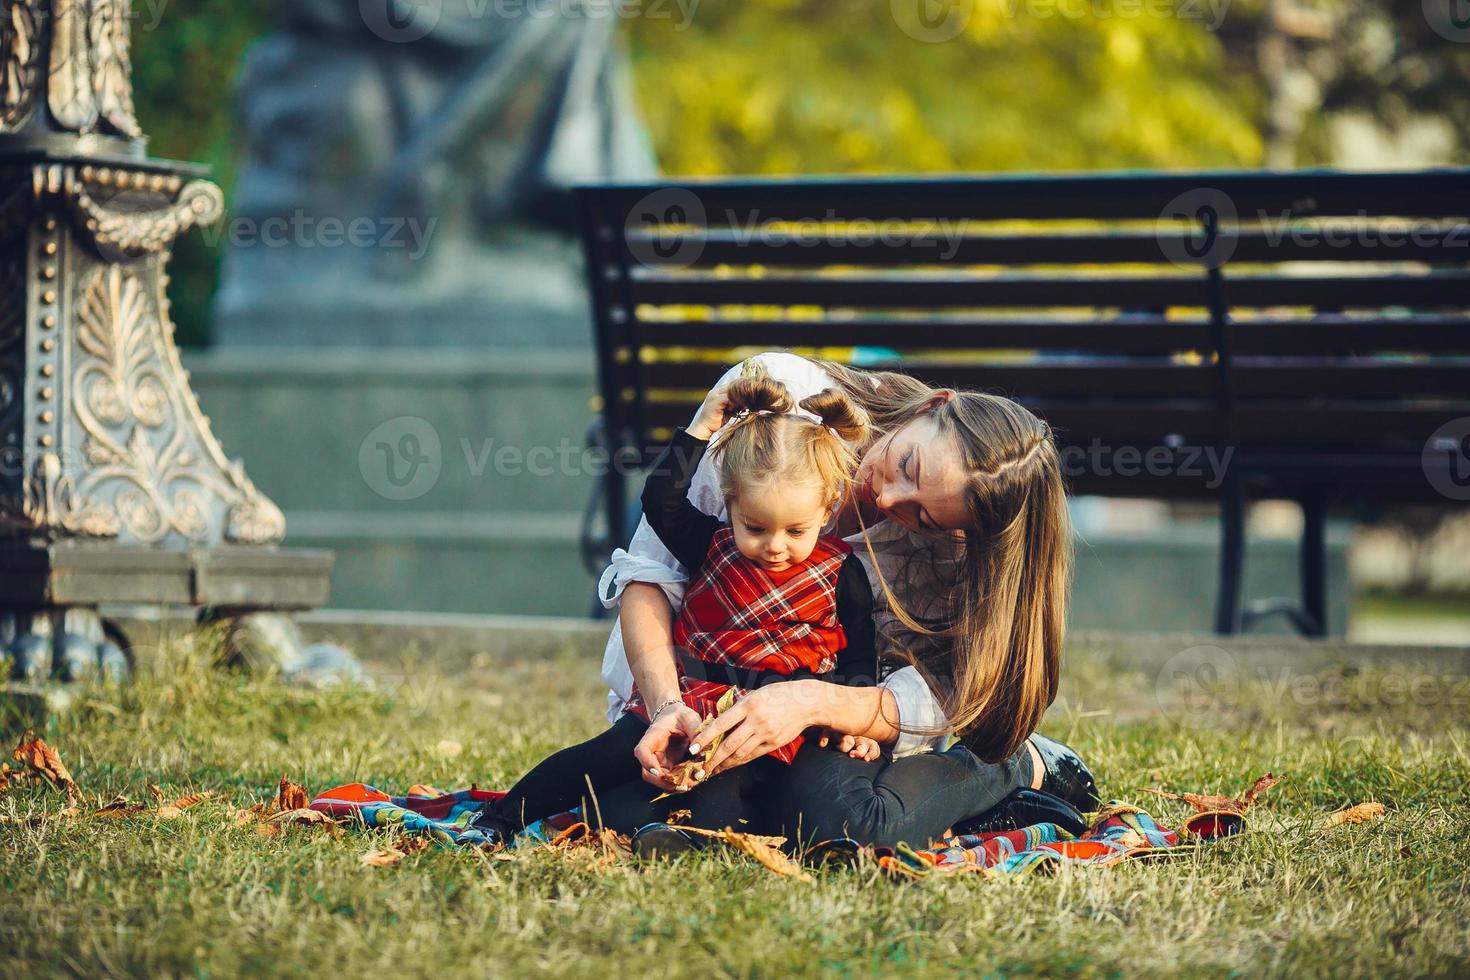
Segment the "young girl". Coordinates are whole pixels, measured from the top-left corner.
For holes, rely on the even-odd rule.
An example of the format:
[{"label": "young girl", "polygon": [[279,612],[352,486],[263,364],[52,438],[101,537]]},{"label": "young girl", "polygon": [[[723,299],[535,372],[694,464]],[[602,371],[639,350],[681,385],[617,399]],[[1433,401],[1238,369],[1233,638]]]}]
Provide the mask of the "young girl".
[{"label": "young girl", "polygon": [[[803,742],[802,735],[753,762],[702,784],[696,770],[690,791],[662,802],[642,779],[633,751],[649,724],[675,705],[685,704],[705,717],[717,714],[717,703],[734,687],[736,696],[769,683],[812,677],[852,685],[875,684],[877,671],[872,590],[865,571],[847,543],[820,533],[842,501],[857,463],[850,445],[863,441],[867,418],[845,394],[830,389],[802,400],[797,414],[787,389],[765,376],[742,377],[707,399],[692,427],[677,434],[650,472],[642,497],[644,513],[665,546],[689,569],[692,582],[672,634],[681,696],[649,707],[635,688],[622,716],[603,734],[545,759],[476,821],[508,838],[527,823],[582,803],[589,820],[626,833],[664,818],[671,807],[689,810],[691,825],[715,829],[745,823],[749,797],[774,767],[790,762]],[[721,435],[714,451],[730,524],[700,512],[687,498],[690,482],[715,432]],[[838,746],[856,758],[876,759],[879,749],[873,740],[847,738]],[[589,786],[595,798],[582,800]]]}]

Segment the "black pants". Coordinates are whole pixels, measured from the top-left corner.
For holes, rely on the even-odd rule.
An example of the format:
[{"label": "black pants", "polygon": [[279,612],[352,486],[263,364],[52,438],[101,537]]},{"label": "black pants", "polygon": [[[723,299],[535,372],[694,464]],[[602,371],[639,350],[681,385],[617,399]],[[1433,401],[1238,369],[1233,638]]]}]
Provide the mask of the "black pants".
[{"label": "black pants", "polygon": [[768,822],[791,842],[807,843],[839,837],[851,837],[864,844],[891,845],[903,840],[921,847],[957,822],[988,811],[1014,791],[1031,785],[1033,762],[1025,744],[1008,760],[995,764],[985,763],[961,745],[942,752],[863,762],[807,742],[789,766],[780,766],[764,791]]},{"label": "black pants", "polygon": [[684,823],[709,829],[751,829],[760,791],[776,770],[787,767],[766,757],[725,773],[688,791],[654,801],[661,791],[644,781],[633,751],[648,727],[639,717],[625,714],[607,730],[591,739],[553,754],[520,779],[501,800],[486,808],[479,822],[512,836],[530,822],[580,806],[586,822],[630,834],[646,823],[663,821],[675,810],[691,811]]}]

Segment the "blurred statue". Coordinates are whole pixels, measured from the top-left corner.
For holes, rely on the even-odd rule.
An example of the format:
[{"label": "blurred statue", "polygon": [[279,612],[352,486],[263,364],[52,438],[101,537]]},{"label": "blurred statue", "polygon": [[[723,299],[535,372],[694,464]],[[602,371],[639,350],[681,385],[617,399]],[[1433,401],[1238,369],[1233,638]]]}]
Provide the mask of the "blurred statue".
[{"label": "blurred statue", "polygon": [[285,28],[253,47],[241,71],[238,101],[246,153],[237,185],[216,315],[216,340],[225,345],[588,347],[590,332],[568,186],[583,177],[641,178],[654,173],[653,156],[634,114],[614,40],[616,5],[578,0],[535,0],[506,4],[485,0],[299,0],[286,6]]}]

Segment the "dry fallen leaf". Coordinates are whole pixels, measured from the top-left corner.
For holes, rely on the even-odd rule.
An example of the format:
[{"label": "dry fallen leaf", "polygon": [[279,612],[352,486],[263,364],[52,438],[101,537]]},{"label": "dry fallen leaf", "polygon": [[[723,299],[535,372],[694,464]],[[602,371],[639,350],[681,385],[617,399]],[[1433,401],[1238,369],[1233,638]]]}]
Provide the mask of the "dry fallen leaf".
[{"label": "dry fallen leaf", "polygon": [[768,869],[780,875],[791,877],[799,881],[809,882],[814,879],[779,848],[786,841],[785,837],[760,835],[729,830],[714,831],[695,827],[681,827],[684,831],[726,843],[757,861]]},{"label": "dry fallen leaf", "polygon": [[1326,830],[1345,825],[1361,823],[1381,817],[1386,814],[1386,808],[1381,802],[1369,801],[1336,812],[1328,816],[1319,826],[1318,830]]},{"label": "dry fallen leaf", "polygon": [[271,822],[279,824],[321,824],[335,826],[335,821],[325,813],[307,808],[299,808],[279,813],[269,818]]},{"label": "dry fallen leaf", "polygon": [[1180,800],[1188,804],[1200,813],[1221,811],[1238,814],[1244,814],[1260,795],[1276,784],[1277,780],[1273,774],[1266,773],[1255,781],[1241,798],[1237,799],[1220,795],[1205,795],[1190,793],[1177,793],[1145,787],[1144,791],[1169,799]]},{"label": "dry fallen leaf", "polygon": [[310,797],[304,786],[290,782],[286,777],[282,776],[279,786],[274,808],[280,812],[287,812],[308,808]]},{"label": "dry fallen leaf", "polygon": [[27,774],[11,768],[8,763],[0,763],[0,792],[5,792],[14,785],[18,785],[26,780]]},{"label": "dry fallen leaf", "polygon": [[237,827],[242,827],[258,821],[269,815],[270,809],[268,804],[258,803],[248,808],[235,810],[235,821]]},{"label": "dry fallen leaf", "polygon": [[69,804],[74,804],[77,798],[77,787],[70,773],[56,752],[41,739],[27,732],[12,753],[13,760],[24,763],[30,770],[46,779],[53,787],[61,789],[66,793]]},{"label": "dry fallen leaf", "polygon": [[687,808],[683,808],[670,811],[667,815],[665,822],[672,825],[676,825],[692,818],[692,811]]},{"label": "dry fallen leaf", "polygon": [[185,795],[176,800],[172,805],[181,811],[186,810],[208,799],[212,794],[208,791]]},{"label": "dry fallen leaf", "polygon": [[156,804],[161,804],[165,798],[163,790],[150,780],[145,783],[146,790],[149,795]]},{"label": "dry fallen leaf", "polygon": [[95,811],[93,815],[111,819],[120,819],[144,812],[148,808],[141,804],[130,804],[125,796],[119,795],[107,804]]},{"label": "dry fallen leaf", "polygon": [[406,855],[400,850],[390,848],[383,850],[372,850],[365,853],[360,857],[360,862],[363,866],[372,867],[390,867],[402,861]]}]

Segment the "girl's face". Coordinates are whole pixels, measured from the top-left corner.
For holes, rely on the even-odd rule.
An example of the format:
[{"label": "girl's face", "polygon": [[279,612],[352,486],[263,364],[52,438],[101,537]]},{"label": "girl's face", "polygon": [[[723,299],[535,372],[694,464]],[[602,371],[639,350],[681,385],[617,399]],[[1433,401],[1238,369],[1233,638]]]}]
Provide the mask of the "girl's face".
[{"label": "girl's face", "polygon": [[952,435],[942,433],[932,413],[918,417],[882,437],[867,450],[859,463],[856,476],[857,502],[867,515],[887,517],[912,530],[921,531],[959,530],[969,526],[970,520],[964,497],[967,475],[958,443]]},{"label": "girl's face", "polygon": [[828,514],[821,488],[815,485],[773,483],[742,488],[729,502],[728,508],[736,546],[743,556],[770,571],[782,571],[809,559]]}]

